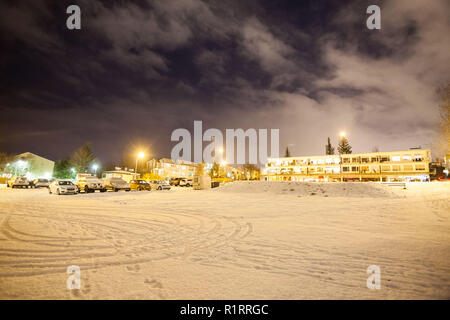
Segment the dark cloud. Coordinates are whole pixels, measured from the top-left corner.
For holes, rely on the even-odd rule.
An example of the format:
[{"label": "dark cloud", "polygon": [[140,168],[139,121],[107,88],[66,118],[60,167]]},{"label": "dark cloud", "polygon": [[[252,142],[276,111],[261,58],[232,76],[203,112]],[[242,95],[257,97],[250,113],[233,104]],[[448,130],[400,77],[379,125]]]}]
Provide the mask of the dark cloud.
[{"label": "dark cloud", "polygon": [[[102,161],[119,160],[130,145],[147,145],[155,156],[169,156],[172,145],[169,134],[178,127],[192,128],[193,120],[204,120],[204,128],[280,128],[281,149],[290,144],[293,154],[321,154],[328,135],[335,141],[338,131],[347,130],[355,152],[370,151],[375,144],[383,150],[404,149],[418,145],[430,147],[437,118],[437,88],[450,82],[449,57],[450,6],[447,0],[437,0],[426,4],[422,1],[274,1],[211,1],[189,0],[165,1],[76,1],[82,11],[82,30],[70,31],[65,27],[66,9],[70,1],[40,1],[28,2],[4,1],[0,6],[0,39],[6,49],[0,53],[0,150],[12,152],[30,151],[57,159],[67,155],[86,140],[90,140]],[[382,30],[365,29],[366,7],[376,3],[382,7]]]}]

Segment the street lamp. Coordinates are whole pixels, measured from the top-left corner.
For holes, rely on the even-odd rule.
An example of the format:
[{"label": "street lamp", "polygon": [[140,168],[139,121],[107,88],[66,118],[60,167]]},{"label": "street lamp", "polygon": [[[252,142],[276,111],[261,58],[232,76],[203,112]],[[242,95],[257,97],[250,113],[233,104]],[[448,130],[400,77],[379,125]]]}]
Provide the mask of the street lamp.
[{"label": "street lamp", "polygon": [[96,174],[96,172],[99,166],[97,165],[99,164],[94,164],[93,163],[92,168],[94,171],[95,176]]},{"label": "street lamp", "polygon": [[346,133],[344,132],[340,132],[340,135],[342,138],[346,136]]},{"label": "street lamp", "polygon": [[144,152],[139,152],[136,159],[135,174],[135,178],[137,178],[138,160],[144,158],[145,155]]}]

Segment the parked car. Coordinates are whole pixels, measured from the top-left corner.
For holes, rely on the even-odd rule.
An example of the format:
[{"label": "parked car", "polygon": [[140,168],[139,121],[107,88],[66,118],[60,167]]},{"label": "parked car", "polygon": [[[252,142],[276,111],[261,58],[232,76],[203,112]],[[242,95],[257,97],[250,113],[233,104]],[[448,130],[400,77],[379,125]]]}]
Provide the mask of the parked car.
[{"label": "parked car", "polygon": [[33,188],[39,188],[44,187],[48,188],[50,183],[49,180],[45,179],[35,179],[30,182],[30,186]]},{"label": "parked car", "polygon": [[220,183],[217,181],[211,181],[211,188],[215,188],[220,186]]},{"label": "parked car", "polygon": [[30,185],[28,179],[24,177],[13,177],[7,181],[7,187],[14,188],[29,188]]},{"label": "parked car", "polygon": [[96,176],[81,176],[76,180],[76,184],[78,188],[78,192],[85,191],[83,192],[88,193],[95,192],[97,189],[101,192],[105,192],[106,190],[105,184],[99,180]]},{"label": "parked car", "polygon": [[130,191],[130,184],[121,178],[116,177],[112,178],[104,179],[105,187],[107,190],[111,190],[116,192],[120,190]]},{"label": "parked car", "polygon": [[59,195],[66,194],[77,194],[78,192],[78,187],[69,180],[65,180],[61,179],[62,180],[56,180],[51,183],[50,184],[48,188],[50,194],[55,194]]},{"label": "parked car", "polygon": [[189,187],[193,186],[193,180],[191,179],[181,179],[179,183],[179,186],[184,186]]},{"label": "parked car", "polygon": [[131,180],[129,184],[130,184],[130,189],[133,190],[141,191],[146,190],[151,190],[151,187],[147,180]]},{"label": "parked car", "polygon": [[156,180],[151,180],[150,182],[151,190],[170,190],[170,185],[165,182],[166,181]]},{"label": "parked car", "polygon": [[179,182],[184,178],[170,178],[169,181],[169,185],[173,186],[177,186],[181,183]]}]

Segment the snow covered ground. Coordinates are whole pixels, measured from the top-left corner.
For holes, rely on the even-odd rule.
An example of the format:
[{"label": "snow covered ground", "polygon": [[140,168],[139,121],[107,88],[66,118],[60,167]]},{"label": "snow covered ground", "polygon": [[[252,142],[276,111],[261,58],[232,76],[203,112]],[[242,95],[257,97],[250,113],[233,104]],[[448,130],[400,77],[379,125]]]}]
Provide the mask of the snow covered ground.
[{"label": "snow covered ground", "polygon": [[[200,191],[184,188],[169,191],[102,193],[59,196],[48,194],[46,190],[0,188],[0,299],[6,299],[328,299],[413,299],[450,299],[450,183],[410,183],[407,190],[374,183],[342,183],[239,182],[215,189]],[[366,269],[370,264],[381,267],[381,290],[369,290],[366,286]],[[68,290],[66,268],[77,264],[81,270],[81,290]]]}]

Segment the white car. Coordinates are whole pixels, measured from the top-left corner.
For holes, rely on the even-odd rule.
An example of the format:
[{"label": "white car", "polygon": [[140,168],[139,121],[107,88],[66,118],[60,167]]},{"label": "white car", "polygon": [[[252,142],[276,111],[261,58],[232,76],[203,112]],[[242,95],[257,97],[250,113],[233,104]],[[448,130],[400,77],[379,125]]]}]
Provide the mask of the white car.
[{"label": "white car", "polygon": [[69,180],[56,180],[49,184],[49,193],[51,194],[55,194],[59,195],[64,194],[76,194],[78,193],[78,189],[76,185],[74,184]]},{"label": "white car", "polygon": [[170,185],[165,182],[166,181],[156,180],[152,180],[149,182],[152,190],[170,190]]},{"label": "white car", "polygon": [[28,179],[24,177],[13,177],[7,181],[7,187],[14,188],[28,188],[30,185]]},{"label": "white car", "polygon": [[96,176],[81,176],[76,180],[76,184],[78,188],[78,191],[81,192],[82,190],[86,193],[96,192],[94,191],[98,190],[101,192],[105,192],[106,190],[105,184],[99,180]]},{"label": "white car", "polygon": [[130,184],[124,180],[120,178],[116,177],[112,178],[105,179],[103,180],[105,184],[105,188],[116,192],[120,190],[130,191]]},{"label": "white car", "polygon": [[184,186],[189,187],[193,186],[193,179],[181,179],[179,183],[179,186]]}]

